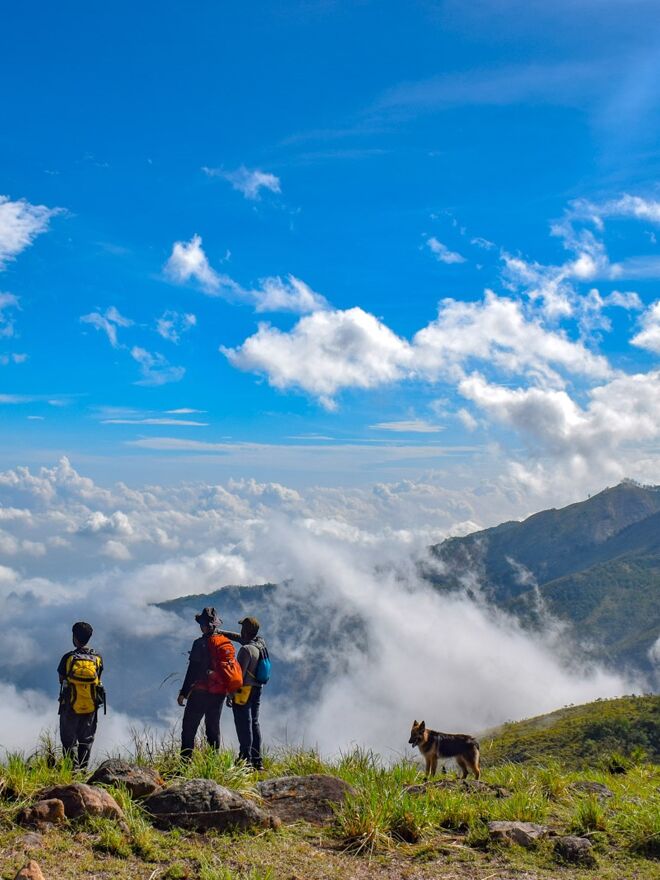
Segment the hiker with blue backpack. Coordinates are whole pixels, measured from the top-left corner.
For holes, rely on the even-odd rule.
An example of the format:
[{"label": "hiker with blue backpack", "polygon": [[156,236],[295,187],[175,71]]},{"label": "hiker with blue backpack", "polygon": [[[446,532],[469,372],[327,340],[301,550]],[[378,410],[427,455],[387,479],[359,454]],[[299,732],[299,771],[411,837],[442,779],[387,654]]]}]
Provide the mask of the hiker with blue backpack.
[{"label": "hiker with blue backpack", "polygon": [[253,617],[246,617],[239,621],[241,632],[220,631],[229,639],[242,643],[237,658],[243,674],[243,687],[229,697],[228,702],[232,707],[237,736],[239,741],[239,759],[250,765],[256,770],[263,770],[259,716],[262,687],[269,681],[271,670],[271,663],[265,641],[258,634],[260,626],[259,621]]},{"label": "hiker with blue backpack", "polygon": [[83,769],[87,767],[97,727],[98,711],[101,706],[105,709],[105,692],[101,682],[103,663],[101,656],[87,645],[94,631],[89,623],[81,621],[74,624],[72,628],[73,651],[67,652],[61,659],[57,669],[60,684],[59,707],[60,735],[64,756],[71,758],[77,768]]}]

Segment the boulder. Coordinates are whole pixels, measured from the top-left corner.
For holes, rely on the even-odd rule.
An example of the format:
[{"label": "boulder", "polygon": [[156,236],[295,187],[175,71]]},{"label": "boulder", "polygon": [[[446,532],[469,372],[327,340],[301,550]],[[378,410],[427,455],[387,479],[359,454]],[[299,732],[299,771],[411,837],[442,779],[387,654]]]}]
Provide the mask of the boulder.
[{"label": "boulder", "polygon": [[507,821],[491,821],[487,823],[491,840],[495,842],[513,843],[529,848],[534,846],[538,840],[544,837],[548,834],[548,827],[529,822]]},{"label": "boulder", "polygon": [[146,810],[152,817],[156,825],[163,828],[175,826],[202,831],[212,828],[222,830],[261,828],[278,828],[282,822],[236,792],[230,790],[209,779],[186,779],[162,789],[147,798],[143,803]]},{"label": "boulder", "polygon": [[491,794],[498,798],[503,798],[508,797],[512,794],[509,790],[501,786],[493,785],[477,780],[440,779],[442,780],[432,780],[422,783],[408,785],[404,787],[404,792],[411,794],[421,794],[432,788],[460,790],[475,793]]},{"label": "boulder", "polygon": [[57,799],[62,802],[65,815],[67,819],[75,819],[86,815],[97,816],[124,821],[124,816],[123,812],[115,800],[105,789],[82,783],[72,783],[65,785],[56,785],[43,790],[38,795],[39,801]]},{"label": "boulder", "polygon": [[588,794],[593,794],[602,799],[608,799],[613,797],[614,793],[605,785],[595,781],[584,780],[571,783],[570,788],[575,791]]},{"label": "boulder", "polygon": [[581,837],[571,836],[558,837],[554,844],[554,850],[556,858],[561,862],[584,866],[585,867],[594,867],[597,863],[593,851],[593,847],[590,840]]},{"label": "boulder", "polygon": [[23,809],[18,813],[17,820],[17,824],[28,827],[32,827],[42,829],[49,825],[56,825],[63,824],[66,819],[64,805],[63,801],[58,798],[50,798],[40,800],[31,806]]},{"label": "boulder", "polygon": [[21,868],[15,876],[15,880],[45,880],[44,876],[38,863],[31,859],[23,868]]},{"label": "boulder", "polygon": [[164,786],[164,781],[156,771],[150,768],[134,765],[120,759],[113,758],[103,761],[88,780],[88,784],[123,785],[129,792],[133,798],[144,798],[154,793]]},{"label": "boulder", "polygon": [[304,821],[316,824],[324,824],[332,820],[334,816],[333,805],[342,803],[347,796],[355,793],[354,789],[345,781],[337,777],[321,774],[312,774],[304,776],[289,776],[270,779],[259,782],[256,787],[266,806],[285,823]]}]

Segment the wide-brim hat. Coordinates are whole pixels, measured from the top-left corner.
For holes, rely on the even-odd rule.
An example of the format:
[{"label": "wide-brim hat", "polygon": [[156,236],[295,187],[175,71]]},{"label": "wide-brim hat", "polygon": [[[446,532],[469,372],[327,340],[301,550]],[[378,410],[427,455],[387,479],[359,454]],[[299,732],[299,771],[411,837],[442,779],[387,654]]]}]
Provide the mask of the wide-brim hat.
[{"label": "wide-brim hat", "polygon": [[216,612],[215,608],[211,607],[205,607],[200,613],[195,615],[196,622],[201,625],[208,625],[213,627],[217,627],[223,622]]}]

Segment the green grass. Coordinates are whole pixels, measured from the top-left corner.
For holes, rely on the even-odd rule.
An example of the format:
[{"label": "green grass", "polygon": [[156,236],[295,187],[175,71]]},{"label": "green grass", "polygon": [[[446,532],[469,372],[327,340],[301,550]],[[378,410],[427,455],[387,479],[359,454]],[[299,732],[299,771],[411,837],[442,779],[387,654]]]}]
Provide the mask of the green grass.
[{"label": "green grass", "polygon": [[[381,868],[387,877],[466,876],[452,873],[467,864],[473,878],[523,873],[532,878],[554,876],[555,865],[550,842],[530,850],[492,845],[487,825],[494,820],[529,821],[547,825],[554,834],[584,834],[594,842],[599,863],[597,875],[562,866],[562,877],[652,880],[660,857],[660,768],[640,751],[605,752],[588,768],[576,769],[556,754],[524,762],[483,760],[483,788],[464,784],[451,772],[419,794],[406,788],[423,780],[419,765],[409,760],[390,765],[368,750],[355,749],[327,764],[315,750],[280,750],[267,754],[262,774],[234,764],[232,752],[199,749],[190,762],[181,762],[175,743],[135,739],[135,759],[156,768],[167,781],[204,776],[253,797],[258,778],[325,772],[344,778],[355,792],[338,808],[329,827],[316,828],[301,824],[273,832],[199,835],[181,830],[161,831],[155,828],[140,803],[133,800],[125,788],[108,788],[125,814],[125,824],[103,818],[73,822],[45,834],[38,856],[46,875],[71,880],[91,873],[123,880],[140,876],[171,880],[273,880],[277,877],[340,878],[357,874],[366,880],[378,877]],[[18,842],[24,832],[14,824],[19,809],[29,803],[42,787],[86,778],[46,748],[31,756],[12,754],[0,765],[0,851],[21,854]],[[523,735],[551,735],[557,715],[522,723]],[[579,780],[601,781],[614,793],[606,800],[571,787]],[[20,866],[18,854],[0,869],[1,880],[11,880]],[[511,726],[504,731],[504,747],[510,744]]]}]

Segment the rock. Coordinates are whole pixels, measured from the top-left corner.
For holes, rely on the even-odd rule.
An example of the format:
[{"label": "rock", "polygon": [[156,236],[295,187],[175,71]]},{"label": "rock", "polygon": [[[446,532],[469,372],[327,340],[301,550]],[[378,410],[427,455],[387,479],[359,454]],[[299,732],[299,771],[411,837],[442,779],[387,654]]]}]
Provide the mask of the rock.
[{"label": "rock", "polygon": [[548,831],[547,827],[533,823],[512,821],[492,821],[488,823],[488,829],[491,839],[496,842],[514,843],[528,848],[534,846],[537,841],[547,835]]},{"label": "rock", "polygon": [[305,821],[315,824],[324,824],[335,818],[332,805],[341,803],[347,796],[355,793],[354,789],[345,781],[337,777],[320,774],[311,774],[304,776],[288,776],[265,780],[257,784],[256,788],[268,808],[285,823]]},{"label": "rock", "polygon": [[108,759],[99,766],[88,780],[88,784],[100,783],[106,785],[124,785],[133,798],[144,798],[154,793],[164,786],[164,781],[155,770],[126,762],[120,759]]},{"label": "rock", "polygon": [[224,787],[212,780],[204,779],[187,779],[162,789],[149,797],[143,803],[145,808],[159,827],[167,828],[175,826],[201,831],[212,828],[223,830],[259,828],[278,828],[282,822],[239,794]]},{"label": "rock", "polygon": [[43,835],[35,831],[29,831],[21,838],[19,842],[22,848],[27,849],[33,849],[41,846],[43,842]]},{"label": "rock", "polygon": [[594,781],[583,780],[572,783],[569,787],[573,790],[589,794],[593,794],[600,798],[610,798],[614,796],[613,792],[604,784]]},{"label": "rock", "polygon": [[66,820],[64,804],[62,800],[58,798],[50,798],[40,800],[31,806],[23,809],[19,813],[17,817],[17,823],[22,826],[31,827],[42,829],[49,825],[56,825],[63,824]]},{"label": "rock", "polygon": [[412,794],[422,794],[431,788],[450,789],[473,792],[476,793],[493,794],[497,798],[511,797],[511,792],[507,789],[501,786],[497,786],[476,780],[442,779],[428,781],[424,783],[408,785],[404,787],[404,792]]},{"label": "rock", "polygon": [[15,876],[15,880],[45,880],[44,876],[38,863],[31,859],[23,868],[21,868]]},{"label": "rock", "polygon": [[123,812],[115,800],[105,789],[82,783],[72,783],[65,785],[53,786],[43,790],[39,795],[40,801],[56,798],[62,802],[65,815],[67,819],[75,819],[85,815],[100,816],[112,819],[124,820]]},{"label": "rock", "polygon": [[555,855],[559,861],[567,863],[580,865],[586,867],[594,867],[597,863],[593,851],[592,843],[586,838],[571,836],[565,836],[557,839],[554,844],[554,849]]}]

